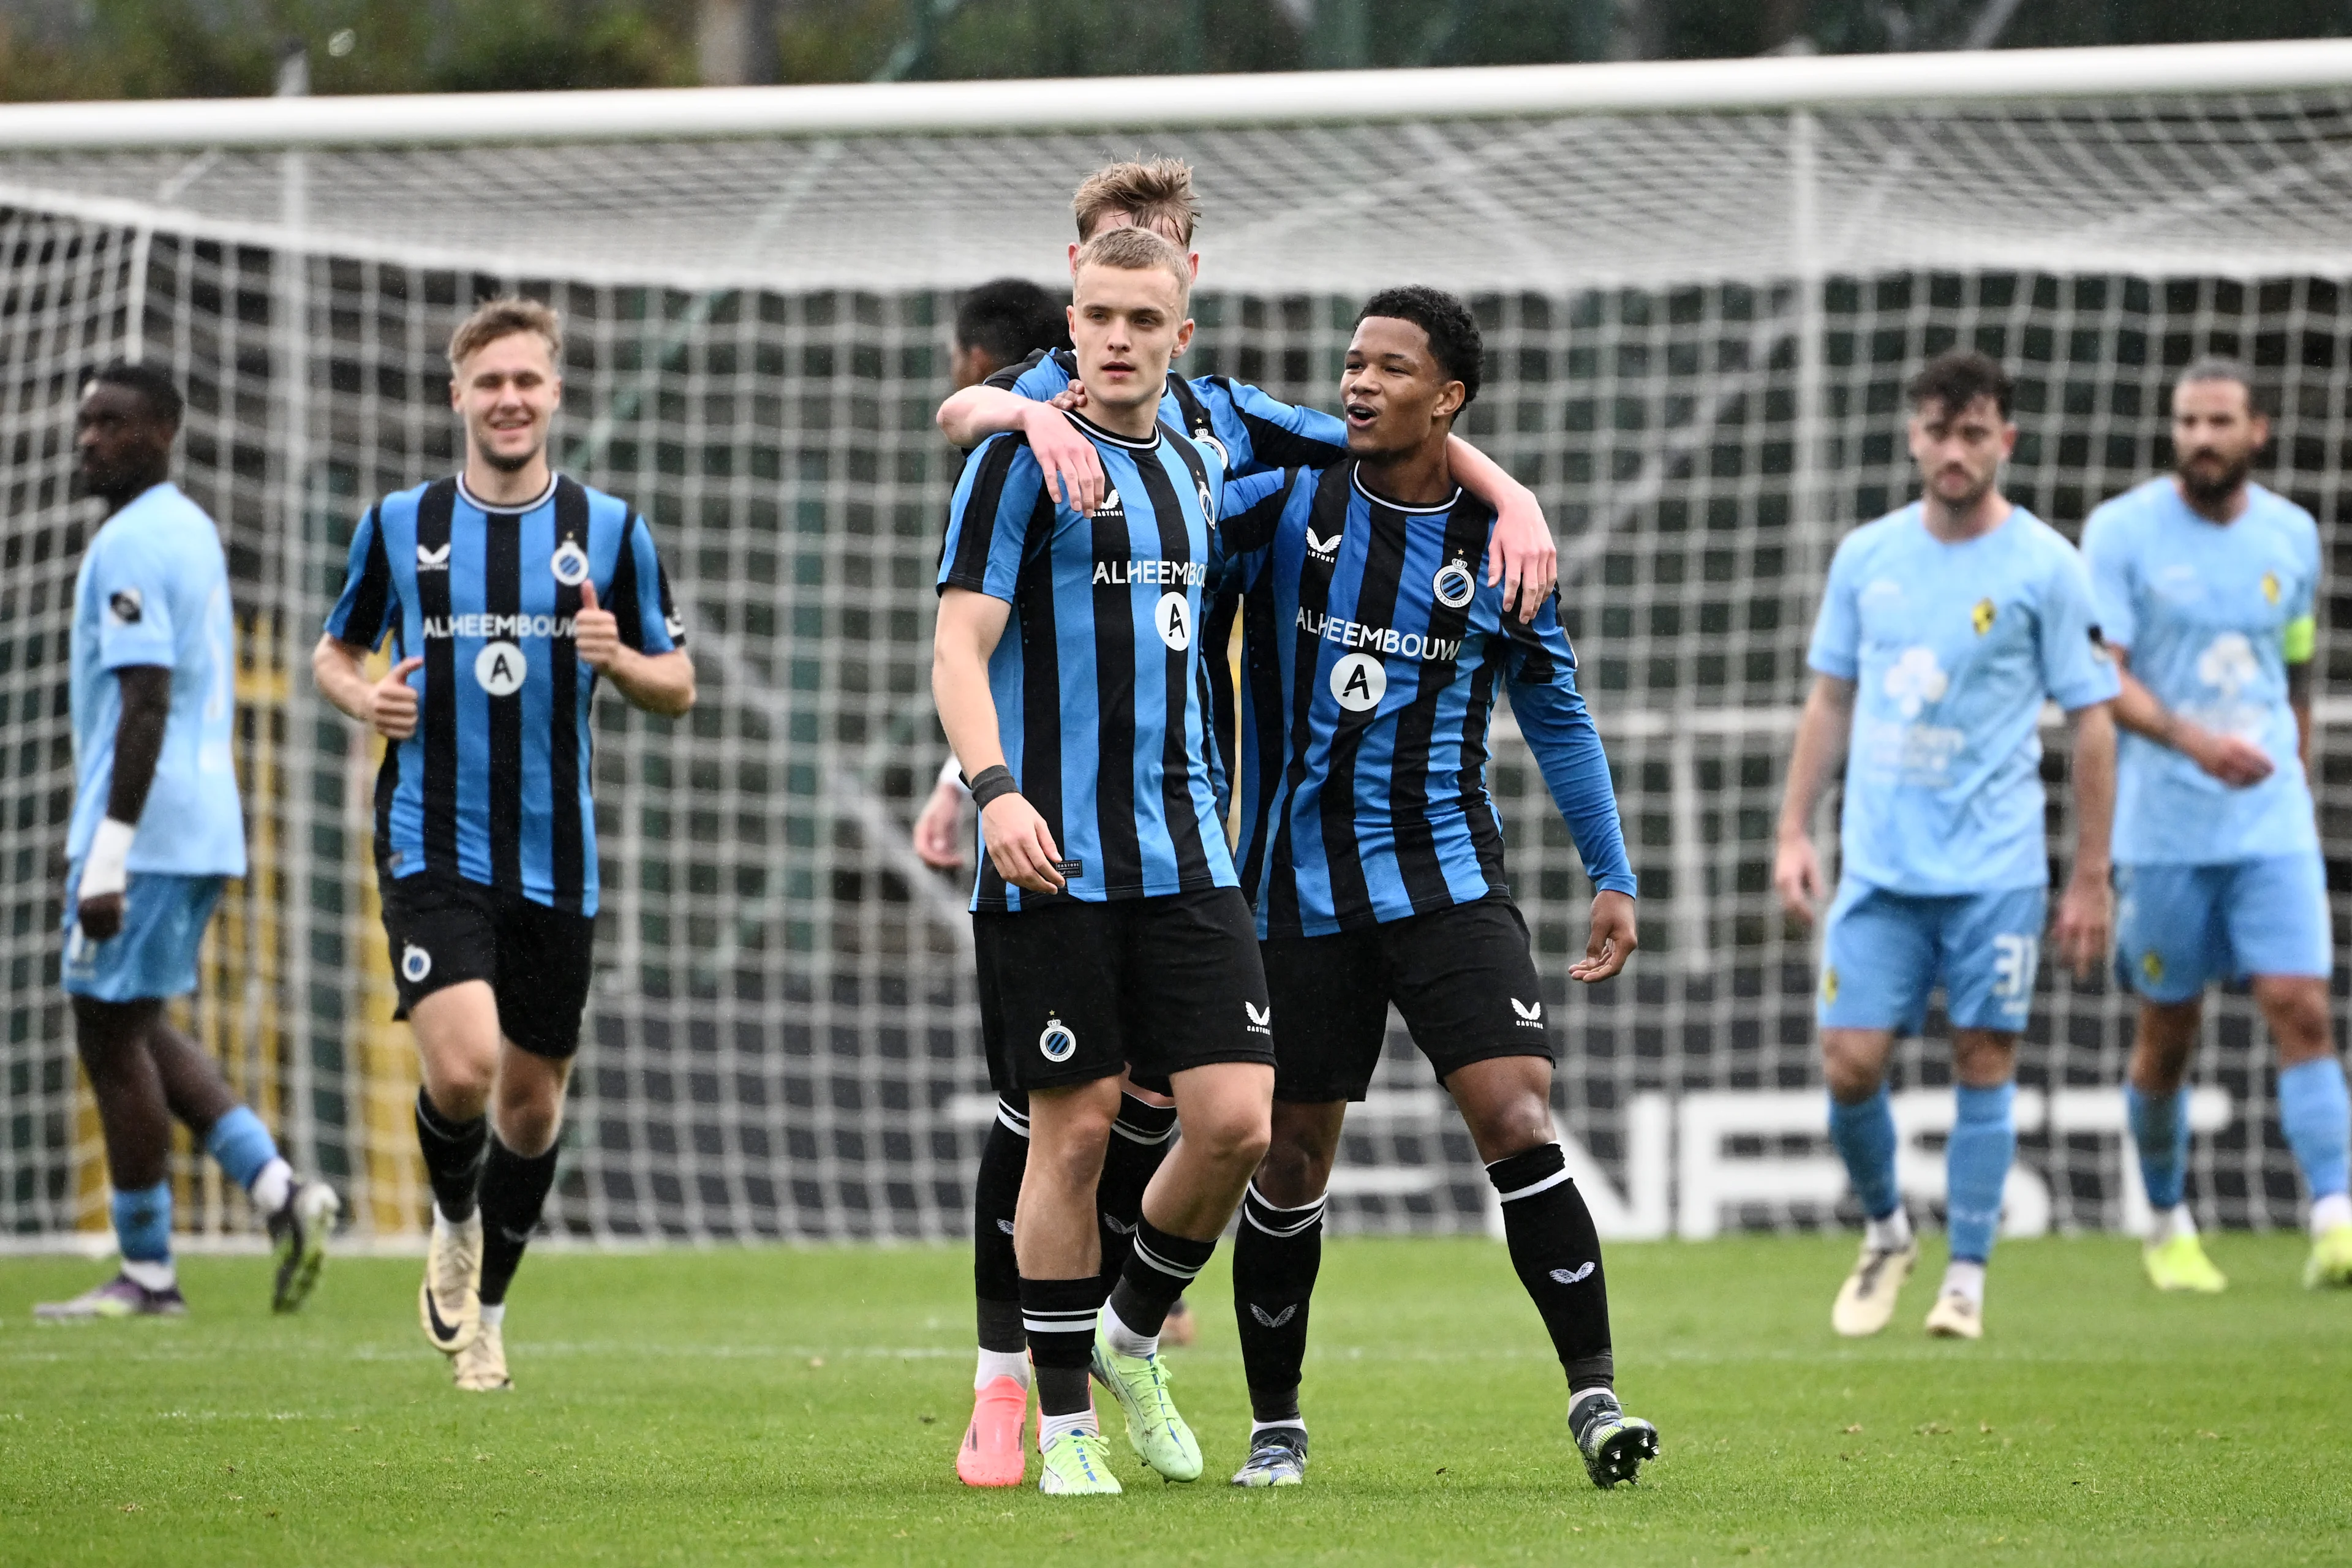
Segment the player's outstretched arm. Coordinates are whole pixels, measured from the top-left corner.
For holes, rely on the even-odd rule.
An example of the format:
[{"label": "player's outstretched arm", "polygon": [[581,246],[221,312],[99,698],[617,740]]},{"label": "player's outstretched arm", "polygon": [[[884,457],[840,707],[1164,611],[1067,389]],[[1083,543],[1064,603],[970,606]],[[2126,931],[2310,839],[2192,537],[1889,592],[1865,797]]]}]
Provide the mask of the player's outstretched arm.
[{"label": "player's outstretched arm", "polygon": [[2121,691],[2114,705],[2115,725],[2183,753],[2210,776],[2232,787],[2244,787],[2260,782],[2274,771],[2271,759],[2260,745],[2240,736],[2217,733],[2164,708],[2158,699],[2129,671],[2127,649],[2108,645],[2120,676]]},{"label": "player's outstretched arm", "polygon": [[1539,606],[1558,585],[1558,551],[1536,496],[1498,464],[1459,436],[1448,436],[1447,455],[1451,472],[1465,491],[1495,509],[1497,518],[1489,555],[1487,582],[1490,586],[1500,584],[1506,608],[1515,605],[1521,623],[1531,624]]},{"label": "player's outstretched arm", "polygon": [[575,647],[580,661],[613,682],[627,700],[643,710],[673,717],[688,711],[697,700],[696,673],[689,655],[682,647],[649,654],[628,646],[622,637],[615,613],[600,606],[593,582],[583,583],[581,606],[572,618]]},{"label": "player's outstretched arm", "polygon": [[1827,891],[1811,828],[1813,813],[1832,771],[1842,762],[1852,723],[1856,688],[1853,681],[1817,673],[1801,717],[1790,757],[1778,830],[1773,880],[1786,913],[1809,926]]},{"label": "player's outstretched arm", "polygon": [[1082,405],[1082,396],[1061,395],[1050,401],[1038,401],[1013,391],[983,384],[958,391],[943,402],[935,416],[939,427],[950,441],[967,451],[995,434],[1018,433],[1025,437],[1043,470],[1047,492],[1056,501],[1066,501],[1083,514],[1091,515],[1100,505],[1105,482],[1098,452],[1063,416],[1065,406]]},{"label": "player's outstretched arm", "polygon": [[2107,957],[2114,928],[2110,840],[2116,786],[2116,726],[2110,702],[2095,702],[2068,714],[2074,732],[2072,776],[2076,852],[2055,931],[2062,958],[2079,978],[2087,979]]},{"label": "player's outstretched arm", "polygon": [[1059,892],[1066,881],[1056,864],[1061,858],[1048,826],[1020,793],[1006,763],[987,665],[1009,621],[1010,604],[987,595],[951,586],[942,590],[935,635],[932,689],[942,725],[979,802],[983,842],[992,861],[1007,882],[1031,892]]},{"label": "player's outstretched arm", "polygon": [[105,816],[85,858],[76,914],[86,938],[103,942],[120,930],[128,877],[127,856],[161,756],[170,716],[172,671],[161,666],[133,665],[116,668],[121,706],[115,738],[112,772]]}]

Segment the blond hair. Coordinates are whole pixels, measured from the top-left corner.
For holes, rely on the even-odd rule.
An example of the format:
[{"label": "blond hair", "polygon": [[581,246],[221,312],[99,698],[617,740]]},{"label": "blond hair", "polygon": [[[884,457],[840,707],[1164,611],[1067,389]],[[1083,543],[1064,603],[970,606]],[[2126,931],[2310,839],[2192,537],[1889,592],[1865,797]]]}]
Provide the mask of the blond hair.
[{"label": "blond hair", "polygon": [[1137,226],[1150,228],[1167,225],[1180,247],[1189,249],[1200,212],[1189,164],[1176,158],[1159,158],[1148,162],[1129,161],[1110,164],[1086,177],[1073,195],[1072,207],[1081,244],[1090,240],[1106,216],[1115,212],[1127,214]]},{"label": "blond hair", "polygon": [[483,301],[454,330],[447,347],[447,357],[454,373],[467,359],[497,340],[522,332],[535,332],[546,342],[551,359],[560,364],[563,349],[560,313],[542,301],[518,296],[505,296]]},{"label": "blond hair", "polygon": [[1075,261],[1073,278],[1091,265],[1127,270],[1165,269],[1178,283],[1178,308],[1181,313],[1187,302],[1192,279],[1185,253],[1149,227],[1122,226],[1103,231],[1082,247]]}]

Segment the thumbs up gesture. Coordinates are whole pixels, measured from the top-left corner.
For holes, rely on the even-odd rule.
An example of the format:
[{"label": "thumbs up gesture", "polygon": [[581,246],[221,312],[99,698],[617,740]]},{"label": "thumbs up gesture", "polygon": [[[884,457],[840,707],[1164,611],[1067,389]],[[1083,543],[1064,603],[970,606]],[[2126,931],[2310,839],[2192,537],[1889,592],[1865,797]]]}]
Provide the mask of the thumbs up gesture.
[{"label": "thumbs up gesture", "polygon": [[610,612],[600,607],[593,581],[585,581],[581,586],[581,605],[572,622],[577,657],[583,663],[600,673],[608,670],[621,656],[622,645],[618,636],[616,617]]},{"label": "thumbs up gesture", "polygon": [[414,733],[417,723],[418,698],[416,690],[408,684],[408,677],[424,665],[423,656],[411,656],[402,660],[369,689],[369,719],[374,729],[389,741],[404,741]]}]

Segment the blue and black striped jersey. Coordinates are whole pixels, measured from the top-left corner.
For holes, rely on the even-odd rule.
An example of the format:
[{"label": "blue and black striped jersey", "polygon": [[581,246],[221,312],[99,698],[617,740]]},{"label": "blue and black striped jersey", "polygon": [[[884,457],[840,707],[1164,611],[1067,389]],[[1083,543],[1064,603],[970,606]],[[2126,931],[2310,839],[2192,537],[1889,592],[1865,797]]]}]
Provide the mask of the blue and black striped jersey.
[{"label": "blue and black striped jersey", "polygon": [[[1244,622],[1240,874],[1265,936],[1318,935],[1372,925],[1507,891],[1501,826],[1484,777],[1496,689],[1499,681],[1597,887],[1634,891],[1604,751],[1575,681],[1575,658],[1550,599],[1527,626],[1485,581],[1494,511],[1461,490],[1443,505],[1407,508],[1370,493],[1350,461],[1331,468],[1256,477],[1230,485],[1218,542],[1227,563],[1206,641],[1222,647],[1236,611]],[[1219,689],[1217,732],[1230,735],[1230,700]]]},{"label": "blue and black striped jersey", "polygon": [[[1213,455],[1164,424],[1147,440],[1129,440],[1072,416],[1099,451],[1109,493],[1091,519],[1051,500],[1025,437],[993,435],[968,461],[953,499],[938,584],[990,595],[1013,606],[988,668],[1003,748],[1023,794],[1047,824],[1066,860],[1078,863],[1066,894],[1089,902],[1160,895],[1237,883],[1210,776],[1199,626],[1223,470]],[[1040,900],[1003,882],[982,847],[973,910],[1017,910]]]},{"label": "blue and black striped jersey", "polygon": [[376,785],[376,847],[382,871],[397,878],[440,869],[562,910],[593,915],[598,900],[590,718],[596,675],[577,662],[572,633],[584,583],[594,582],[600,605],[615,615],[622,641],[646,655],[680,648],[685,637],[648,526],[623,501],[559,476],[539,500],[510,510],[481,505],[455,477],[388,496],[367,512],[352,536],[346,583],[324,629],[343,643],[373,649],[390,632],[395,658],[423,655],[417,729],[407,740],[387,748]]},{"label": "blue and black striped jersey", "polygon": [[[1316,409],[1282,404],[1253,385],[1213,375],[1187,379],[1171,370],[1159,412],[1160,419],[1213,448],[1233,479],[1294,467],[1325,468],[1346,460],[1346,426],[1338,417]],[[1070,350],[1039,350],[1020,364],[1004,367],[986,381],[989,385],[1011,390],[1035,401],[1049,401],[1077,380],[1076,359]]]}]

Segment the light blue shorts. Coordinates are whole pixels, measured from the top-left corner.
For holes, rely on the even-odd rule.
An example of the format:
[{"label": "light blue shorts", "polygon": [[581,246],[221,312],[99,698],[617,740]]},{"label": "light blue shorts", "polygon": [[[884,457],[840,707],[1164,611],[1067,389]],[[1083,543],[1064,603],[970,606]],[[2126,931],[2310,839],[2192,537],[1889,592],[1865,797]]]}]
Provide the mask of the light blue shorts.
[{"label": "light blue shorts", "polygon": [[1949,896],[1901,895],[1850,878],[1843,880],[1828,919],[1824,960],[1817,998],[1817,1017],[1822,1027],[1886,1029],[1911,1036],[1923,1030],[1931,990],[1940,982],[1946,991],[1948,1014],[1954,1027],[2021,1033],[2030,1019],[2048,890],[2040,887]]},{"label": "light blue shorts", "polygon": [[223,890],[226,879],[215,875],[195,876],[135,872],[129,876],[122,928],[110,940],[97,943],[85,939],[78,921],[79,863],[69,867],[65,897],[63,983],[68,993],[110,1003],[164,998],[194,993],[198,984],[198,959],[204,933]]},{"label": "light blue shorts", "polygon": [[2237,982],[2256,975],[2328,976],[2332,971],[2333,934],[2323,858],[2315,851],[2210,865],[2142,865],[2117,867],[2118,978],[2150,1002],[2177,1003],[2200,995],[2212,981]]}]

